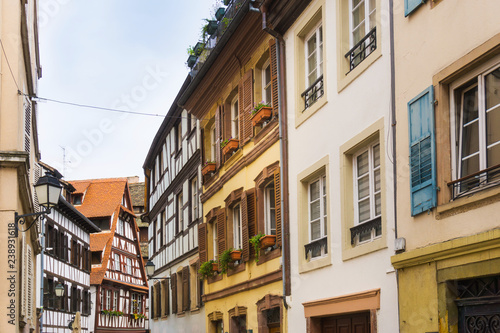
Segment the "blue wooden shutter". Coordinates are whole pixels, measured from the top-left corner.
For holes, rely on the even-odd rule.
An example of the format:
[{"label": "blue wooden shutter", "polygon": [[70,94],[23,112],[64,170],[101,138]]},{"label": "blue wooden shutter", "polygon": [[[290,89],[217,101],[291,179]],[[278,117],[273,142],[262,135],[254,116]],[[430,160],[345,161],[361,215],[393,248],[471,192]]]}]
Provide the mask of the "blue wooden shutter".
[{"label": "blue wooden shutter", "polygon": [[414,11],[422,4],[426,1],[424,0],[406,0],[404,1],[405,17],[406,17],[412,13]]},{"label": "blue wooden shutter", "polygon": [[433,86],[430,86],[408,103],[410,155],[410,180],[412,216],[427,211],[436,206],[437,201],[436,184],[436,159],[435,140],[434,117],[434,101]]}]

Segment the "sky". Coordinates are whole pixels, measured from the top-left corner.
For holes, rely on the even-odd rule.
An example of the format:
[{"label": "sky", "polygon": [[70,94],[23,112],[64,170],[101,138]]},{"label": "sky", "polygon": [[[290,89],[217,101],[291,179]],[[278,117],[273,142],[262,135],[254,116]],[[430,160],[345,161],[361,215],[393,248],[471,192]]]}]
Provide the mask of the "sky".
[{"label": "sky", "polygon": [[217,7],[216,0],[49,0],[39,0],[39,38],[42,73],[38,89],[38,133],[42,161],[58,169],[66,180],[137,176],[144,180],[143,164],[153,139],[164,117],[134,115],[80,107],[54,102],[58,101],[165,116],[188,73],[185,63],[188,57],[187,48],[198,41],[205,18],[210,18]]}]

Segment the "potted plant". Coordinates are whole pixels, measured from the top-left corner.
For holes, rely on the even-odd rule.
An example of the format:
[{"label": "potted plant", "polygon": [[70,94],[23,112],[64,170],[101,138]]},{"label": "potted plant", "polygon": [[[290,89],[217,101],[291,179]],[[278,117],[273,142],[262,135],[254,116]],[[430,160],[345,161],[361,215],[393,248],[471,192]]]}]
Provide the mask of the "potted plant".
[{"label": "potted plant", "polygon": [[231,1],[232,0],[224,0],[224,5],[227,6],[228,6]]},{"label": "potted plant", "polygon": [[109,310],[103,309],[105,310],[101,310],[101,314],[108,315],[110,315],[112,311],[110,310]]},{"label": "potted plant", "polygon": [[216,11],[215,16],[217,20],[217,21],[221,21],[223,18],[225,13],[225,9],[221,7]]},{"label": "potted plant", "polygon": [[258,234],[250,238],[249,242],[251,243],[254,249],[255,253],[255,261],[258,262],[259,262],[259,257],[261,245],[260,247],[260,239],[265,236],[263,233],[258,233]]},{"label": "potted plant", "polygon": [[231,253],[232,249],[229,249],[225,251],[220,255],[219,260],[220,272],[223,274],[227,273],[228,267],[228,265],[231,261]]},{"label": "potted plant", "polygon": [[274,246],[276,243],[276,235],[264,235],[260,240],[260,245],[261,249],[266,249],[266,248]]},{"label": "potted plant", "polygon": [[221,145],[222,151],[224,155],[232,152],[238,149],[239,141],[239,140],[231,138],[229,139],[225,139],[225,140],[221,142]]},{"label": "potted plant", "polygon": [[197,56],[195,55],[189,55],[187,60],[187,64],[189,68],[191,68],[196,64]]},{"label": "potted plant", "polygon": [[194,55],[198,56],[203,52],[205,45],[205,43],[201,42],[197,42],[197,44],[195,46],[193,52],[194,50]]},{"label": "potted plant", "polygon": [[214,265],[218,263],[213,260],[210,260],[206,262],[202,263],[198,272],[200,276],[200,279],[202,279],[210,277],[214,275]]},{"label": "potted plant", "polygon": [[272,114],[272,108],[270,104],[263,101],[259,102],[254,108],[251,113],[252,119],[252,125],[255,126],[259,125],[271,118]]},{"label": "potted plant", "polygon": [[215,172],[216,168],[216,163],[213,161],[206,161],[202,169],[202,175],[205,175],[212,172]]},{"label": "potted plant", "polygon": [[217,30],[218,26],[217,21],[213,20],[207,20],[206,29],[206,31],[209,35],[213,35]]},{"label": "potted plant", "polygon": [[232,249],[231,253],[231,260],[234,261],[241,260],[242,256],[242,250],[240,249]]}]

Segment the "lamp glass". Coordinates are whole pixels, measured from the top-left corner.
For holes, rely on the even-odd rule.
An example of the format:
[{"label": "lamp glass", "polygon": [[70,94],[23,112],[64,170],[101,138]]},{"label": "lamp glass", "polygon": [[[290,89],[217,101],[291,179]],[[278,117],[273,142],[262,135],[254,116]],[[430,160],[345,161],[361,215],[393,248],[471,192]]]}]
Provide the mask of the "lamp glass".
[{"label": "lamp glass", "polygon": [[146,263],[145,267],[146,273],[148,277],[154,276],[153,275],[155,270],[155,266],[153,262],[150,260]]},{"label": "lamp glass", "polygon": [[55,295],[58,297],[62,297],[64,294],[64,288],[62,284],[60,283],[59,282],[55,288]]},{"label": "lamp glass", "polygon": [[57,179],[53,176],[49,175],[45,175],[38,180],[37,184],[34,185],[36,194],[38,199],[39,205],[43,206],[47,208],[53,207],[57,205],[59,200],[60,195],[62,190],[62,187]]}]

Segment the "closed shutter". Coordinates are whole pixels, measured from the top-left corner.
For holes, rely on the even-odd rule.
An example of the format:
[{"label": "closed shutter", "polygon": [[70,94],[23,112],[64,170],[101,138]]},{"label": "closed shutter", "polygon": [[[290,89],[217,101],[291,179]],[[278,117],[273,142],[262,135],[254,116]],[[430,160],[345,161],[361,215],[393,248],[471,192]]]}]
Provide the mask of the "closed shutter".
[{"label": "closed shutter", "polygon": [[63,235],[63,259],[66,263],[67,262],[69,258],[68,253],[68,238],[64,233]]},{"label": "closed shutter", "polygon": [[169,297],[170,293],[169,286],[169,280],[166,280],[164,281],[165,285],[165,293],[164,304],[163,306],[165,315],[167,315],[168,316],[170,311],[169,310]]},{"label": "closed shutter", "polygon": [[156,318],[156,316],[155,309],[156,311],[155,302],[155,287],[153,286],[151,287],[150,288],[150,296],[151,294],[150,302],[150,306],[151,318]]},{"label": "closed shutter", "polygon": [[25,107],[24,105],[25,111],[25,151],[30,154],[30,147],[31,139],[30,141],[31,135],[31,126],[32,110],[31,105],[30,103],[25,101]]},{"label": "closed shutter", "polygon": [[203,279],[199,278],[201,277],[199,273],[200,265],[200,261],[199,259],[196,265],[197,278],[196,280],[198,285],[197,294],[197,307],[200,309],[203,303],[202,302],[203,289],[204,283]]},{"label": "closed shutter", "polygon": [[405,17],[409,16],[413,11],[414,11],[421,5],[426,1],[424,0],[406,0],[404,1]]},{"label": "closed shutter", "polygon": [[207,224],[205,223],[200,223],[198,226],[198,238],[199,260],[203,263],[207,261]]},{"label": "closed shutter", "polygon": [[77,312],[81,312],[82,306],[81,308],[82,295],[82,291],[81,289],[77,289],[77,306],[76,310]]},{"label": "closed shutter", "polygon": [[411,215],[414,216],[435,207],[437,202],[436,183],[436,151],[434,133],[434,91],[432,85],[408,103],[409,138],[410,144],[410,165],[411,209]]},{"label": "closed shutter", "polygon": [[189,311],[190,309],[190,273],[189,266],[185,266],[182,271],[183,283],[183,296],[183,311]]},{"label": "closed shutter", "polygon": [[252,137],[253,133],[253,127],[251,121],[251,112],[254,106],[253,97],[253,72],[254,71],[250,70],[245,73],[238,87],[239,91],[239,102],[240,136],[239,134],[240,142],[240,146],[242,146]]},{"label": "closed shutter", "polygon": [[222,108],[218,107],[215,114],[215,130],[216,134],[215,151],[216,157],[215,155],[216,167],[219,168],[221,164],[221,153],[220,144],[222,140],[222,135],[221,126],[222,122],[221,117],[221,109]]},{"label": "closed shutter", "polygon": [[222,254],[226,249],[226,218],[225,209],[219,209],[218,213],[217,214],[217,234],[218,252],[219,258]]},{"label": "closed shutter", "polygon": [[248,230],[249,238],[250,238],[257,234],[256,225],[256,200],[255,189],[251,189],[251,190],[246,191],[247,195],[247,203],[248,225]]},{"label": "closed shutter", "polygon": [[277,55],[277,50],[278,44],[277,46],[276,42],[274,38],[269,41],[269,56],[270,60],[271,82],[272,104],[273,114],[278,114],[279,107],[278,84],[278,78]]},{"label": "closed shutter", "polygon": [[277,246],[281,246],[282,240],[282,227],[281,204],[281,193],[280,172],[278,168],[274,173],[275,200],[275,209],[276,231],[276,242]]},{"label": "closed shutter", "polygon": [[230,103],[229,103],[222,106],[223,124],[223,128],[224,138],[228,139],[232,138],[232,121],[233,111]]},{"label": "closed shutter", "polygon": [[65,311],[69,310],[68,303],[68,287],[65,283],[64,286],[64,294],[62,298],[63,306],[62,304],[62,309]]},{"label": "closed shutter", "polygon": [[173,314],[177,313],[177,298],[178,300],[177,293],[177,277],[176,273],[175,273],[171,275],[171,281],[172,299],[172,312]]},{"label": "closed shutter", "polygon": [[249,242],[248,221],[248,211],[247,198],[247,194],[245,191],[242,193],[241,204],[242,227],[242,257],[243,261],[248,261],[250,257],[250,246]]}]

